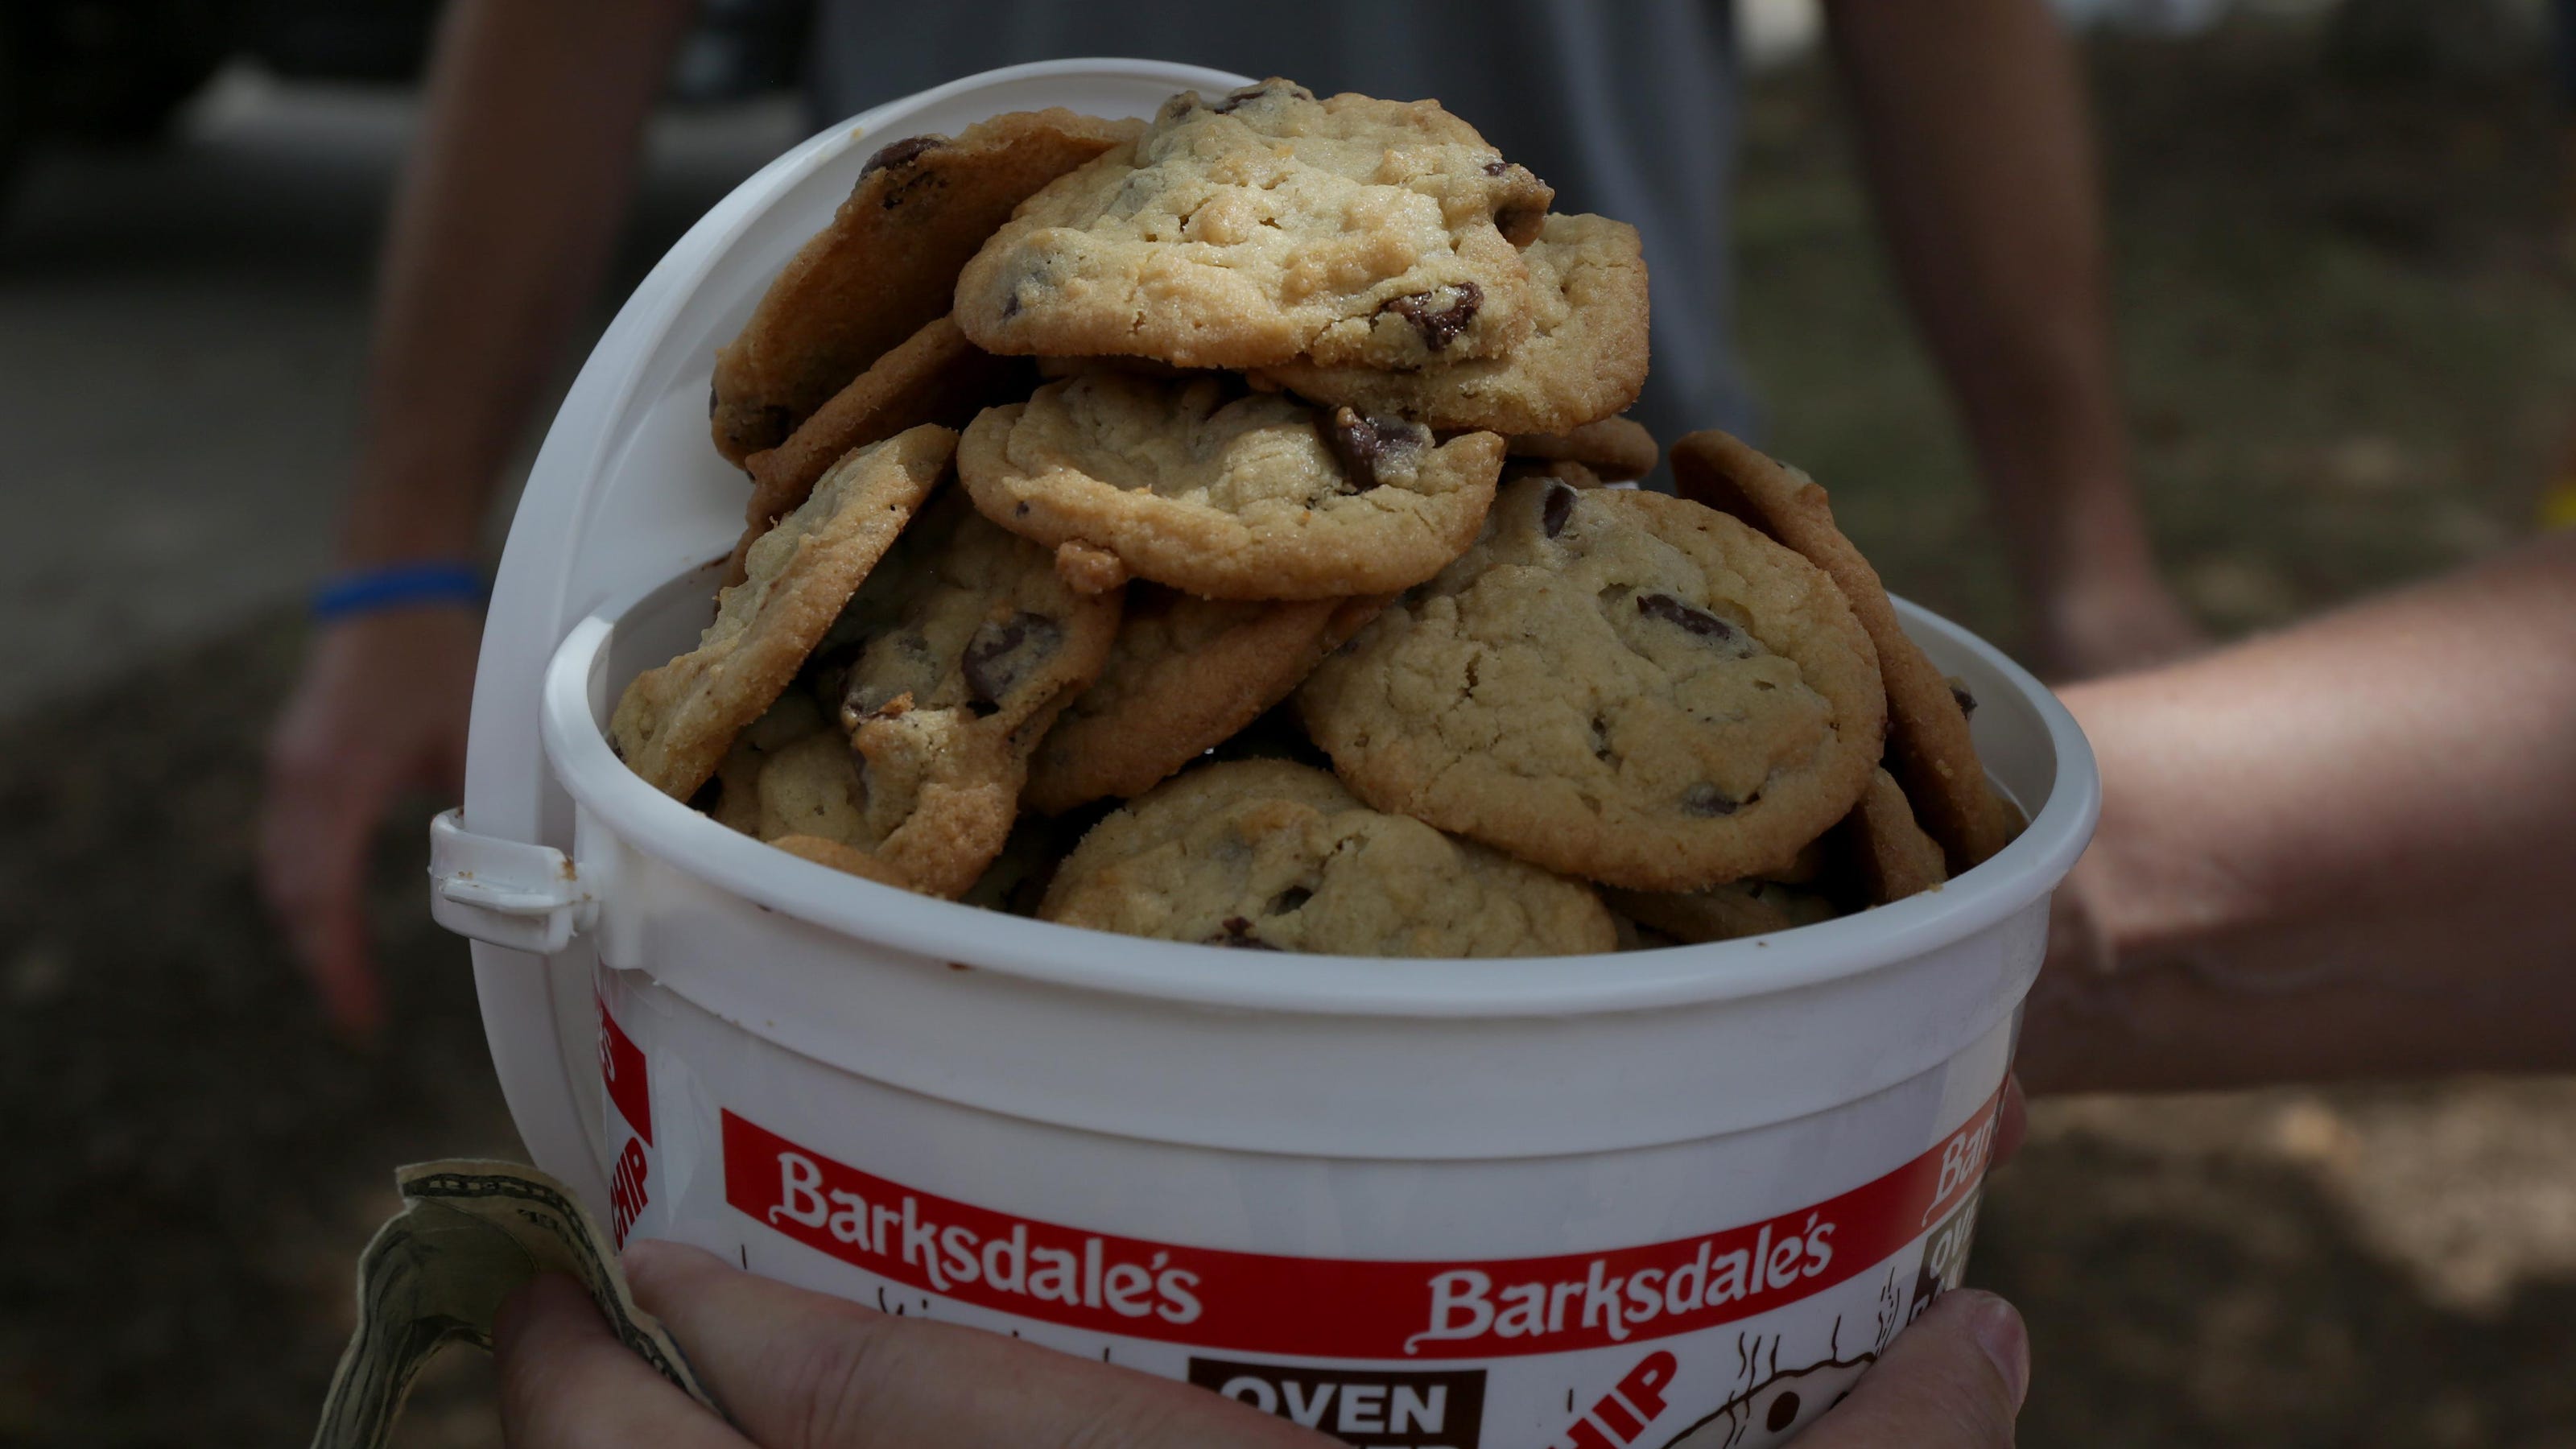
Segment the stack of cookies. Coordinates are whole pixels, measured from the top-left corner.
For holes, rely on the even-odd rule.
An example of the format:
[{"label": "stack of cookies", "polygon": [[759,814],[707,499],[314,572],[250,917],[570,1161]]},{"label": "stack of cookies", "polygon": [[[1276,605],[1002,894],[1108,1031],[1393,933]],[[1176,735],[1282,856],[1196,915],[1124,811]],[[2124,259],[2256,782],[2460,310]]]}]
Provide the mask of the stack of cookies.
[{"label": "stack of cookies", "polygon": [[609,729],[621,758],[657,788],[781,849],[880,882],[1094,928],[1241,948],[1405,956],[1572,954],[1773,931],[1904,896],[1986,858],[2018,828],[1969,746],[1964,699],[1903,635],[1873,572],[1835,529],[1821,488],[1720,433],[1692,434],[1673,449],[1684,498],[1613,487],[1654,467],[1657,444],[1626,418],[1647,369],[1647,279],[1634,229],[1603,217],[1550,215],[1551,189],[1434,103],[1327,97],[1276,78],[1213,100],[1185,92],[1148,124],[1034,111],[881,148],[830,225],[787,265],[714,369],[715,446],[751,477],[745,531],[699,647],[631,683]]}]

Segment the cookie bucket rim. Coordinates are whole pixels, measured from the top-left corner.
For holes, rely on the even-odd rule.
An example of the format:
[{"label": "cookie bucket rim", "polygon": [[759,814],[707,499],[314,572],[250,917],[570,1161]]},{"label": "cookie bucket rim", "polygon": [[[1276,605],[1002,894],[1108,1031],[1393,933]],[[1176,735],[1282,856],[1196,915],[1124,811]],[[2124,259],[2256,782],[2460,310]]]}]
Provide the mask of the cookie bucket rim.
[{"label": "cookie bucket rim", "polygon": [[[1973,633],[1901,598],[1894,601],[1908,632],[1971,659],[2038,717],[2054,759],[2047,795],[2021,836],[1990,860],[1930,892],[1825,922],[1739,940],[1596,955],[1464,959],[1249,953],[1062,925],[919,895],[833,870],[740,834],[652,787],[616,757],[603,731],[606,710],[626,681],[602,678],[619,623],[668,590],[687,586],[702,570],[692,570],[591,614],[568,633],[548,666],[541,696],[541,735],[551,773],[597,823],[622,842],[712,887],[859,943],[910,956],[986,969],[1036,983],[1203,1006],[1323,1015],[1464,1018],[1581,1015],[1722,1002],[1821,985],[1915,958],[1977,935],[2054,890],[2091,838],[2101,793],[2090,747],[2070,713],[2039,680]],[[1979,690],[1984,708],[1999,705],[1990,688]]]}]

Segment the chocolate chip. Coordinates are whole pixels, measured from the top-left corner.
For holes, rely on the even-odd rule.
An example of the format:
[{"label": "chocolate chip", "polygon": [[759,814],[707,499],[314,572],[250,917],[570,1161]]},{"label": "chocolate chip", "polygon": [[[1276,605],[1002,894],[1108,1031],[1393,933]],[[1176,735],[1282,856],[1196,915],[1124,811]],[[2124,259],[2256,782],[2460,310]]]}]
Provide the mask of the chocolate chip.
[{"label": "chocolate chip", "polygon": [[1552,539],[1559,535],[1567,522],[1576,499],[1576,490],[1561,484],[1551,485],[1542,507],[1541,522],[1544,535]]},{"label": "chocolate chip", "polygon": [[1031,672],[1053,654],[1061,641],[1061,626],[1050,617],[1022,611],[999,623],[988,622],[978,630],[965,652],[961,669],[973,700],[996,705]]},{"label": "chocolate chip", "polygon": [[1278,951],[1282,949],[1251,935],[1251,921],[1237,915],[1222,922],[1222,934],[1209,938],[1208,944],[1234,949]]},{"label": "chocolate chip", "polygon": [[1391,311],[1412,324],[1419,331],[1428,350],[1438,353],[1467,329],[1481,308],[1482,289],[1474,282],[1463,282],[1447,290],[1455,293],[1455,300],[1445,307],[1434,307],[1435,291],[1398,297],[1384,304],[1381,311]]},{"label": "chocolate chip", "polygon": [[1730,815],[1739,808],[1739,802],[1730,798],[1711,784],[1701,783],[1685,791],[1681,798],[1682,807],[1687,813],[1705,817],[1721,817]]},{"label": "chocolate chip", "polygon": [[1016,290],[1006,298],[1000,313],[1002,320],[1008,320],[1017,316],[1023,311],[1022,295]]},{"label": "chocolate chip", "polygon": [[862,179],[881,170],[910,166],[925,154],[946,144],[946,138],[935,135],[920,135],[891,142],[874,153],[863,165],[859,174]]},{"label": "chocolate chip", "polygon": [[1337,408],[1321,434],[1349,480],[1351,492],[1364,492],[1381,485],[1380,465],[1391,451],[1421,447],[1429,441],[1428,429],[1399,419],[1370,419],[1347,405]]},{"label": "chocolate chip", "polygon": [[1787,1428],[1795,1421],[1800,1405],[1799,1396],[1793,1391],[1784,1391],[1772,1404],[1766,1416],[1765,1428],[1768,1432],[1777,1433]]},{"label": "chocolate chip", "polygon": [[1499,178],[1509,170],[1510,162],[1498,157],[1485,163],[1482,169],[1487,176]]},{"label": "chocolate chip", "polygon": [[1948,687],[1954,699],[1962,710],[1963,716],[1973,715],[1978,703],[1972,693],[1956,682],[1951,682]]},{"label": "chocolate chip", "polygon": [[1637,608],[1642,615],[1675,623],[1693,635],[1723,642],[1734,637],[1735,630],[1724,621],[1708,613],[1688,606],[1666,594],[1647,594],[1636,597]]}]

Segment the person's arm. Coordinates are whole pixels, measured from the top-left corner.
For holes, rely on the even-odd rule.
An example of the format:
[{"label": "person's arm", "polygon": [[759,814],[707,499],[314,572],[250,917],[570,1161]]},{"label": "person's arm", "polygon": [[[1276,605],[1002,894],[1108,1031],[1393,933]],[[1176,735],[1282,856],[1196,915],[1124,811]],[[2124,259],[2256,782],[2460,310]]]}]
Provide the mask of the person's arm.
[{"label": "person's arm", "polygon": [[[696,1248],[639,1240],[622,1257],[638,1302],[665,1323],[735,1427],[699,1407],[612,1336],[585,1294],[566,1277],[545,1276],[505,1304],[495,1331],[504,1440],[517,1449],[850,1449],[935,1445],[947,1449],[1149,1449],[1218,1445],[1255,1449],[1331,1449],[1338,1441],[1206,1390],[980,1330],[892,1315],[749,1275]],[[1797,1441],[1811,1449],[2009,1449],[2028,1376],[2027,1334],[2011,1306],[1987,1293],[1947,1293],[1900,1335],[1845,1399]]]},{"label": "person's arm", "polygon": [[[456,0],[441,23],[418,143],[405,169],[383,250],[360,451],[337,559],[342,570],[475,557],[502,469],[615,241],[645,122],[694,5],[691,0]],[[372,1029],[381,1013],[360,900],[370,835],[394,793],[414,785],[453,791],[459,784],[479,621],[469,606],[453,601],[358,616],[322,629],[273,738],[260,848],[261,885],[337,1024],[353,1033]]]},{"label": "person's arm", "polygon": [[2046,0],[1827,0],[1831,42],[1846,82],[1868,179],[1901,285],[1955,398],[1989,487],[2011,563],[2033,612],[2031,641],[2043,672],[2083,675],[2168,659],[2195,644],[2198,634],[2159,577],[2130,480],[2111,353],[2104,252],[2092,145],[2077,61]]},{"label": "person's arm", "polygon": [[2479,567],[2172,668],[2075,687],[2064,694],[2100,758],[2105,797],[2100,832],[2063,890],[2059,932],[2026,1019],[2020,1069],[2032,1091],[2187,1089],[2347,1077],[2576,1068],[2576,533],[2558,533]]}]

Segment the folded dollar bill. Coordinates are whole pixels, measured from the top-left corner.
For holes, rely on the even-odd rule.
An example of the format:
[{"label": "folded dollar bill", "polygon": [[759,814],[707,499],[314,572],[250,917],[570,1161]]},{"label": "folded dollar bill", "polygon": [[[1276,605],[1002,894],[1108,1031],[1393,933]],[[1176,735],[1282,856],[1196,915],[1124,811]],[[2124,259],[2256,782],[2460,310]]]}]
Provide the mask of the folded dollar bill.
[{"label": "folded dollar bill", "polygon": [[499,1161],[447,1160],[399,1168],[396,1179],[405,1207],[379,1230],[361,1257],[357,1275],[358,1317],[326,1398],[312,1449],[374,1449],[386,1443],[409,1388],[421,1367],[446,1343],[459,1339],[489,1351],[495,1316],[504,1301],[543,1272],[566,1272],[584,1285],[618,1339],[695,1400],[719,1411],[660,1322],[635,1304],[608,1239],[566,1186],[529,1166]]}]

